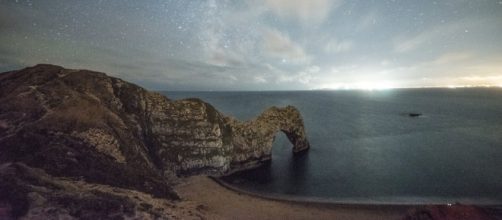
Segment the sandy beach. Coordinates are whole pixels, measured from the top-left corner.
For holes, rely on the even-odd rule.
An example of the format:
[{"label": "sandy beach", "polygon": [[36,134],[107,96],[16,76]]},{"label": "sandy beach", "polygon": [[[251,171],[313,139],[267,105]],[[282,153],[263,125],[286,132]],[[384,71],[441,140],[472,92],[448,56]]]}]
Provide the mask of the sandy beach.
[{"label": "sandy beach", "polygon": [[356,205],[339,205],[278,201],[261,198],[234,191],[223,186],[208,177],[200,176],[186,178],[176,189],[182,198],[202,204],[201,210],[208,219],[286,219],[290,220],[299,219],[329,219],[352,220],[386,220],[401,219],[412,206],[390,206],[376,205],[372,206]]}]

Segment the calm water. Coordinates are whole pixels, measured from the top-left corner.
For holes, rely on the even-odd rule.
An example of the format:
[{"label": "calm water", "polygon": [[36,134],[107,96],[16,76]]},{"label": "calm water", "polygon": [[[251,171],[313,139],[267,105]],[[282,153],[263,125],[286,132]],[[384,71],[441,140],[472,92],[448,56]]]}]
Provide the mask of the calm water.
[{"label": "calm water", "polygon": [[[252,119],[268,107],[274,105],[279,106],[294,105],[302,112],[312,149],[307,154],[297,157],[292,156],[291,145],[283,134],[278,135],[273,148],[272,165],[227,177],[226,181],[243,189],[261,193],[346,202],[375,203],[440,203],[455,202],[485,204],[490,203],[502,203],[502,89],[410,89],[404,90],[370,91],[313,91],[291,92],[166,92],[167,96],[173,99],[198,97],[212,104],[223,113],[245,120]],[[410,112],[422,112],[424,117],[414,118],[406,116]]]}]

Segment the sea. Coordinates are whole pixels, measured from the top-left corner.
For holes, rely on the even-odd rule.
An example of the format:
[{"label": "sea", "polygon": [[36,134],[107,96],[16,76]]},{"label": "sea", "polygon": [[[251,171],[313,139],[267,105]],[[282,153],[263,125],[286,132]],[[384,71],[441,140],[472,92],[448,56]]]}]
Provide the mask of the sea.
[{"label": "sea", "polygon": [[[278,133],[274,142],[271,163],[254,170],[237,173],[221,179],[226,183],[237,189],[260,195],[298,200],[311,200],[338,203],[373,204],[444,204],[455,203],[484,205],[493,204],[502,204],[502,88],[462,88],[450,89],[399,89],[364,91],[360,90],[244,92],[163,92],[168,98],[177,99],[196,97],[210,103],[223,113],[241,120],[251,120],[270,106],[295,106],[302,114],[311,148],[307,153],[296,156],[292,155],[292,145],[284,134]],[[410,117],[410,113],[422,114],[417,117]]]}]

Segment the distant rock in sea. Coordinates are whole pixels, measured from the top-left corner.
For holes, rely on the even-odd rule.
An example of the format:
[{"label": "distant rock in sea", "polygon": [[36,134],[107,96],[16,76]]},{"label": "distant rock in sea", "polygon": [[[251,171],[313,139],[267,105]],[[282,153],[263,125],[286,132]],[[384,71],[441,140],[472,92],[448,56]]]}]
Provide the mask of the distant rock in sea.
[{"label": "distant rock in sea", "polygon": [[418,117],[423,115],[420,113],[408,113],[408,116],[411,117]]},{"label": "distant rock in sea", "polygon": [[0,74],[0,219],[5,216],[15,218],[36,213],[45,218],[69,216],[91,218],[109,218],[111,209],[116,216],[147,216],[168,217],[175,212],[171,210],[155,210],[156,205],[144,196],[131,197],[129,190],[171,200],[180,199],[170,186],[177,181],[177,175],[192,175],[196,174],[223,175],[237,171],[256,167],[271,159],[271,150],[275,134],[280,131],[285,133],[293,145],[292,151],[296,153],[309,149],[302,118],[297,109],[291,106],[283,108],[271,107],[254,120],[243,122],[223,115],[209,104],[198,99],[170,100],[164,96],[102,73],[85,70],[72,70],[52,65],[43,64],[32,67]]}]

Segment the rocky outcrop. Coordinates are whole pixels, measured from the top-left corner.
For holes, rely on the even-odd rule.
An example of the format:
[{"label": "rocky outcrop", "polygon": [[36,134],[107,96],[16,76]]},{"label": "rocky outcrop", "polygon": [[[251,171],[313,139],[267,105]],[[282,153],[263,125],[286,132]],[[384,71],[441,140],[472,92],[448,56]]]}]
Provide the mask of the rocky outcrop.
[{"label": "rocky outcrop", "polygon": [[140,191],[100,184],[90,183],[83,180],[51,176],[41,169],[32,168],[21,163],[7,163],[0,166],[0,219],[72,219],[203,219],[203,213],[200,212],[202,207],[194,203],[174,201],[162,198],[156,198],[149,194]]},{"label": "rocky outcrop", "polygon": [[[271,148],[276,132],[283,131],[293,144],[293,152],[297,153],[309,149],[300,113],[293,107],[278,108],[272,107],[254,120],[243,122],[223,115],[212,106],[198,99],[189,99],[173,101],[160,94],[148,91],[131,83],[101,73],[85,70],[72,70],[52,65],[39,65],[32,67],[0,74],[0,164],[16,164],[27,169],[40,169],[47,175],[59,178],[68,178],[72,181],[82,181],[88,184],[99,184],[126,190],[136,190],[160,198],[175,200],[179,198],[171,187],[177,175],[191,175],[195,174],[224,175],[240,170],[256,167],[271,159]],[[1,194],[0,198],[8,198]]]},{"label": "rocky outcrop", "polygon": [[[78,145],[99,157],[107,158],[110,163],[118,163],[126,166],[132,165],[143,170],[159,170],[181,174],[201,173],[219,175],[258,165],[263,161],[270,159],[272,143],[277,132],[283,131],[293,144],[293,152],[299,152],[309,148],[300,114],[292,105],[284,108],[271,107],[253,121],[242,122],[223,115],[212,106],[198,99],[191,99],[172,101],[157,93],[147,91],[137,86],[101,73],[84,70],[72,70],[50,65],[38,65],[34,67],[2,74],[0,80],[2,105],[0,109],[0,142],[4,147],[5,156],[0,157],[0,161],[19,160],[35,165],[31,161],[38,157],[38,151],[47,149],[47,145],[66,147],[68,151],[58,153],[66,154],[65,162],[57,161],[61,168],[56,169],[71,169],[73,163],[81,163],[77,157],[83,152],[74,152],[72,145]],[[32,152],[32,158],[28,159],[23,152]],[[54,151],[59,151],[59,147],[54,147]]]}]

